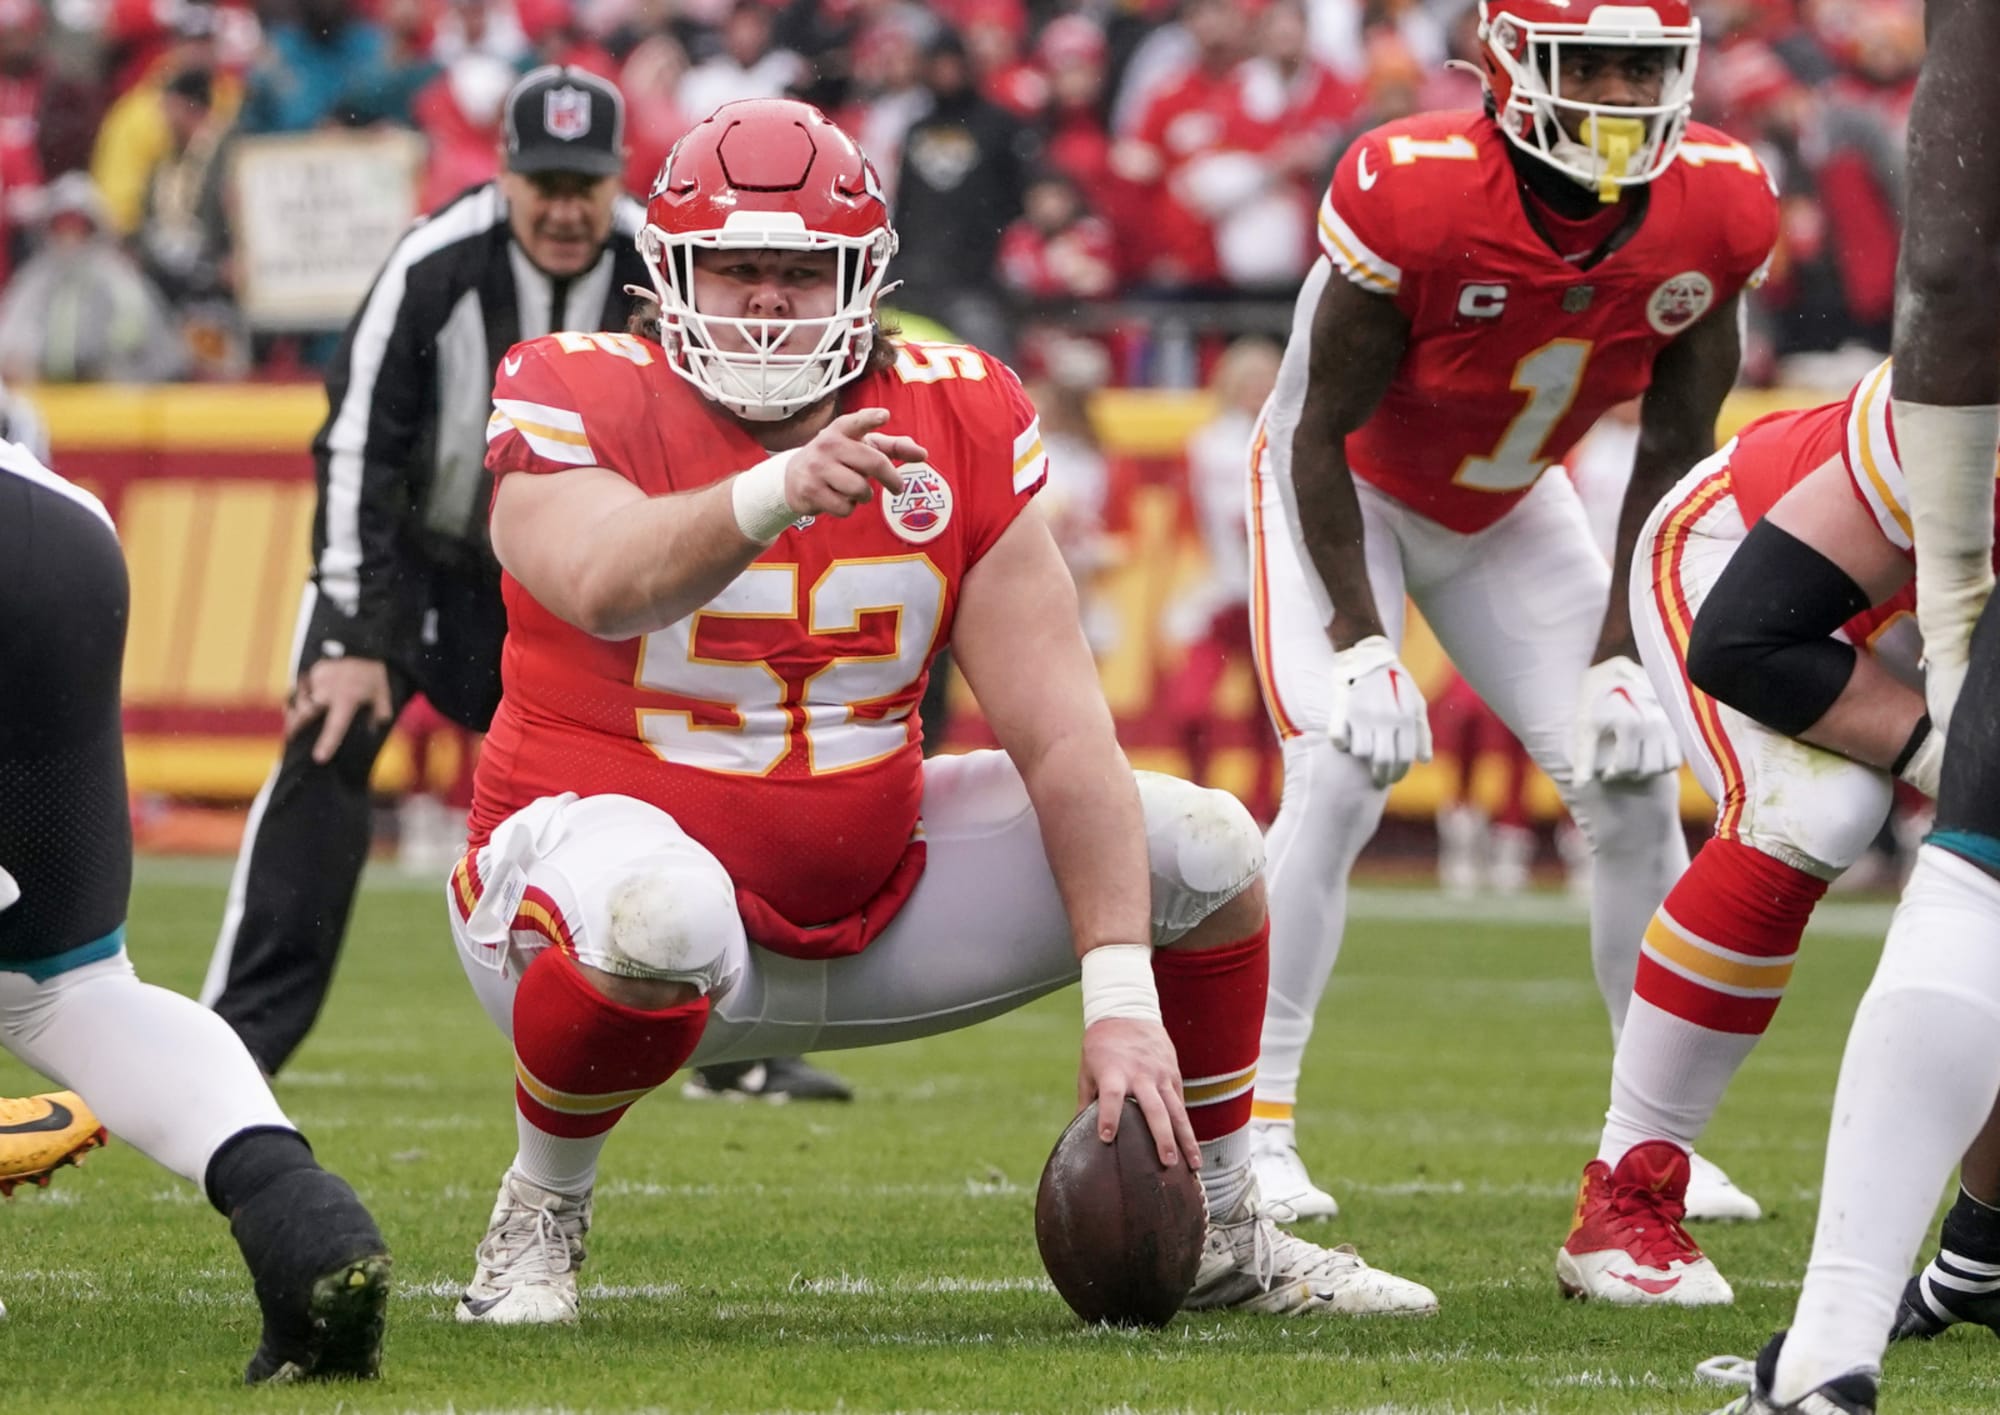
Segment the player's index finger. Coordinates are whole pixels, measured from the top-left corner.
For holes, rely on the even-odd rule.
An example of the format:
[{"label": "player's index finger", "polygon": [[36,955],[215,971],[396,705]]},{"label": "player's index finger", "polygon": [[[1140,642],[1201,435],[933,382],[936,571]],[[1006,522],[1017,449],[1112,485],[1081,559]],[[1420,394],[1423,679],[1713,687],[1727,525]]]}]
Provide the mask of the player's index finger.
[{"label": "player's index finger", "polygon": [[875,407],[856,410],[836,418],[830,425],[842,435],[856,439],[886,423],[890,415],[886,408]]}]

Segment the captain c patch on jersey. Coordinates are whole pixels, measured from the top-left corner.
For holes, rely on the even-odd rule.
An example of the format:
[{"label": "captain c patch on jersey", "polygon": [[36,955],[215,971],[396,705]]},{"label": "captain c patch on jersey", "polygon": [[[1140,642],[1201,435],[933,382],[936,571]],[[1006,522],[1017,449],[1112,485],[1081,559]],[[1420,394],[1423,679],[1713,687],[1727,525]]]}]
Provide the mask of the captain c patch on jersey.
[{"label": "captain c patch on jersey", "polygon": [[924,463],[909,463],[898,468],[904,482],[903,490],[886,497],[882,502],[883,514],[891,530],[901,539],[912,544],[922,544],[934,540],[946,529],[952,514],[952,494],[948,483],[936,469]]}]

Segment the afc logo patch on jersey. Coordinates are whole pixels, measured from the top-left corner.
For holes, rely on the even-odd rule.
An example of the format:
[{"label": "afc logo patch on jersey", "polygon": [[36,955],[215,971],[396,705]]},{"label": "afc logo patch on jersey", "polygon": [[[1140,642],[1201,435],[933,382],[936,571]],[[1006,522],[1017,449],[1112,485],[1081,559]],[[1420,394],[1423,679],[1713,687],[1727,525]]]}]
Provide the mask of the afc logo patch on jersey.
[{"label": "afc logo patch on jersey", "polygon": [[904,480],[903,490],[881,500],[883,515],[891,530],[901,539],[912,544],[923,544],[938,538],[949,524],[954,506],[949,484],[936,469],[924,463],[911,463],[898,468]]},{"label": "afc logo patch on jersey", "polygon": [[1709,277],[1699,271],[1687,271],[1667,279],[1652,293],[1647,306],[1647,319],[1655,330],[1666,335],[1678,334],[1706,313],[1714,301],[1714,287]]}]

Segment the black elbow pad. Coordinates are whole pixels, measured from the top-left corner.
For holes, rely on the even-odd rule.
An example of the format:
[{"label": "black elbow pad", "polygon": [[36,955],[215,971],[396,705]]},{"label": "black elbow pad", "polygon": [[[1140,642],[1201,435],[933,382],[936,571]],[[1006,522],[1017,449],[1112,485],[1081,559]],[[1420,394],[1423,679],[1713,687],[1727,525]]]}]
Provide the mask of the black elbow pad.
[{"label": "black elbow pad", "polygon": [[1870,604],[1867,596],[1851,577],[1816,549],[1765,520],[1755,525],[1710,590],[1697,615],[1687,650],[1687,673],[1697,688],[1778,733],[1796,737],[1817,722],[1845,689],[1857,660],[1854,646],[1831,636]]}]

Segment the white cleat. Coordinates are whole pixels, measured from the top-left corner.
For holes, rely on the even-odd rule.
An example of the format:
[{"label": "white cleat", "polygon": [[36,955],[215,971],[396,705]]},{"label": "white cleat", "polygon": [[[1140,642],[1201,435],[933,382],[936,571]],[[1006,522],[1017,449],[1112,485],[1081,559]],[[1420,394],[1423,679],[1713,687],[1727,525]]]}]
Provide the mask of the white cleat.
[{"label": "white cleat", "polygon": [[512,1325],[574,1323],[578,1318],[579,1301],[576,1274],[586,1256],[583,1240],[591,1221],[591,1197],[574,1198],[539,1188],[510,1167],[503,1179],[487,1232],[476,1253],[477,1271],[455,1310],[459,1322]]},{"label": "white cleat", "polygon": [[1230,1220],[1210,1222],[1196,1281],[1183,1307],[1188,1310],[1229,1309],[1274,1314],[1327,1312],[1345,1315],[1432,1315],[1438,1310],[1436,1294],[1422,1285],[1369,1267],[1348,1244],[1326,1249],[1281,1230],[1258,1203],[1254,1187]]},{"label": "white cleat", "polygon": [[1748,1222],[1760,1220],[1764,1214],[1758,1201],[1740,1188],[1716,1165],[1698,1153],[1689,1155],[1691,1171],[1686,1198],[1686,1221],[1695,1222],[1733,1221]]},{"label": "white cleat", "polygon": [[1283,1224],[1334,1219],[1340,1213],[1336,1199],[1313,1183],[1297,1150],[1294,1124],[1289,1121],[1251,1121],[1252,1166],[1260,1194],[1262,1211],[1275,1221]]}]

